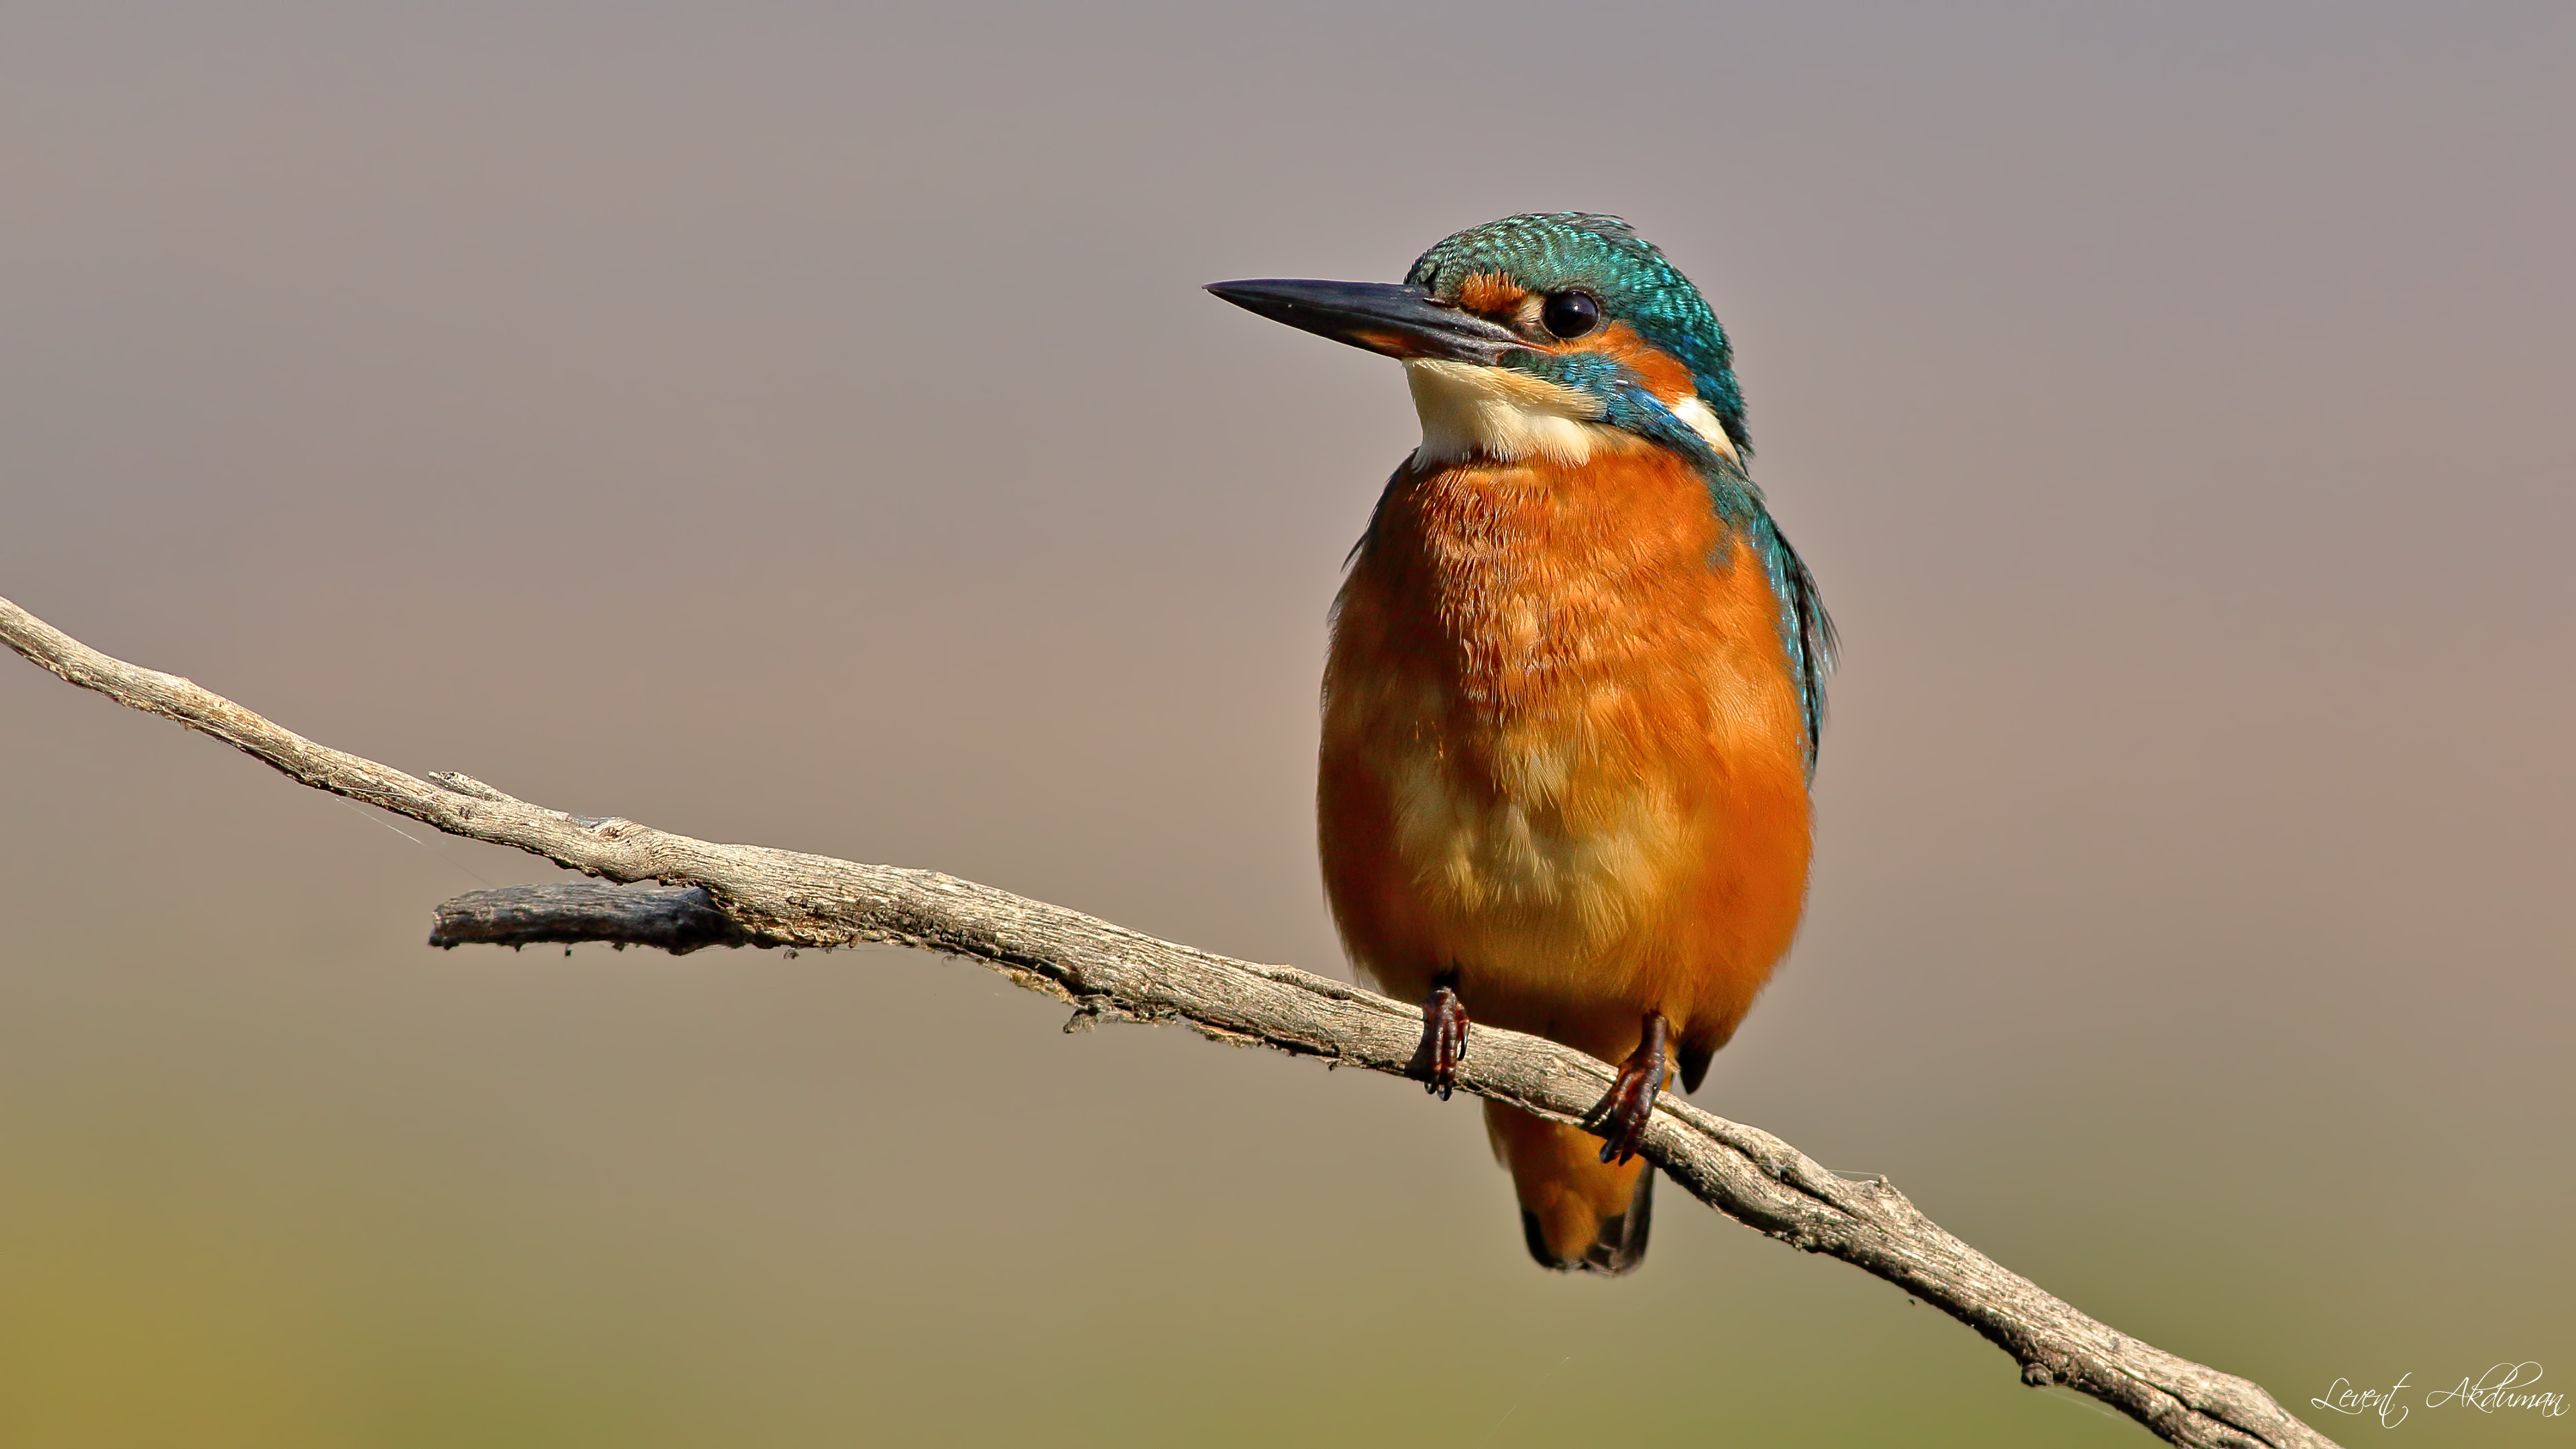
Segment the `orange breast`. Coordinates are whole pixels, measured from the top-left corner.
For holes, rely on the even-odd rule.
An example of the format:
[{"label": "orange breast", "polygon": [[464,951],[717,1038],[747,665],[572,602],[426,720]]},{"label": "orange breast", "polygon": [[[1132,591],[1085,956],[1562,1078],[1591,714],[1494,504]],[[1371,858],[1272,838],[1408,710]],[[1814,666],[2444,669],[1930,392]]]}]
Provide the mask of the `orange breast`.
[{"label": "orange breast", "polygon": [[1579,469],[1535,461],[1401,472],[1389,488],[1336,607],[1324,699],[1319,818],[1327,891],[1353,958],[1391,993],[1420,1000],[1440,972],[1457,969],[1471,1014],[1497,1025],[1538,1032],[1609,1058],[1625,1054],[1644,1010],[1662,1010],[1685,1045],[1711,1051],[1731,1033],[1791,940],[1803,904],[1811,838],[1800,709],[1764,565],[1719,519],[1696,472],[1660,448],[1604,448]]}]

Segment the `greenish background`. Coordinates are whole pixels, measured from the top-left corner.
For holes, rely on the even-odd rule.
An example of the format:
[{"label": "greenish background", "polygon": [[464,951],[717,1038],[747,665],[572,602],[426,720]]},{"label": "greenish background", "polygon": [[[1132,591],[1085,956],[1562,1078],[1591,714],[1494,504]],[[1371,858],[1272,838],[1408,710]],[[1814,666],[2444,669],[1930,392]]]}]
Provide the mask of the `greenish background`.
[{"label": "greenish background", "polygon": [[[0,591],[99,648],[198,679],[332,745],[687,832],[951,870],[1223,951],[1341,971],[1310,857],[1314,685],[1336,567],[1413,425],[1392,367],[1244,317],[1194,289],[1241,275],[1391,278],[1442,233],[1516,209],[1623,212],[1700,280],[1739,341],[1762,477],[1844,624],[1810,924],[1787,971],[1699,1097],[1846,1170],[1886,1172],[1949,1228],[2120,1329],[2258,1379],[2300,1411],[2335,1379],[2432,1387],[2522,1358],[2573,1387],[2576,796],[2569,336],[2576,335],[2576,22],[2565,5],[1002,8],[76,5],[0,8]],[[377,819],[10,661],[0,690],[0,1442],[11,1446],[1398,1443],[2145,1444],[2144,1433],[2072,1397],[2031,1391],[1973,1334],[1855,1271],[1775,1245],[1668,1194],[1645,1271],[1614,1284],[1535,1271],[1468,1106],[1158,1030],[1059,1035],[1061,1010],[967,966],[904,955],[427,952],[433,902],[544,868]],[[2346,1444],[2576,1444],[2576,1422],[2417,1409],[2407,1424],[2329,1423]]]}]

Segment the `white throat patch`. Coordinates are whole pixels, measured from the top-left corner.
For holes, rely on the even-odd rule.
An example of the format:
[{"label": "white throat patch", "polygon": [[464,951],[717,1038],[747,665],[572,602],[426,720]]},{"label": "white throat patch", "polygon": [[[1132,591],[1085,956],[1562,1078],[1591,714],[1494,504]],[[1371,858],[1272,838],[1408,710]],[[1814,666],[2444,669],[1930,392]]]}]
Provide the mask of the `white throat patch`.
[{"label": "white throat patch", "polygon": [[1562,465],[1577,466],[1590,460],[1600,405],[1579,391],[1511,369],[1440,360],[1412,360],[1405,363],[1408,382],[1421,421],[1423,440],[1415,456],[1426,464],[1446,463],[1473,456],[1513,462],[1537,454]]},{"label": "white throat patch", "polygon": [[[1597,400],[1577,390],[1511,369],[1443,360],[1410,360],[1404,364],[1424,435],[1416,456],[1424,464],[1442,464],[1476,456],[1509,463],[1536,455],[1567,467],[1589,462],[1596,444],[1617,431],[1598,423],[1602,410]],[[1740,456],[1711,408],[1694,395],[1670,405],[1671,411],[1721,456],[1741,464]]]}]

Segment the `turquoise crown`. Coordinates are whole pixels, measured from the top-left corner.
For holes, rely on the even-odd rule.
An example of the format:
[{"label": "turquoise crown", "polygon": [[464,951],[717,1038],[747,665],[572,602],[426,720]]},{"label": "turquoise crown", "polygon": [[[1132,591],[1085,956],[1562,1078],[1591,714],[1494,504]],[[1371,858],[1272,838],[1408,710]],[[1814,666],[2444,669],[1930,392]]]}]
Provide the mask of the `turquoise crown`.
[{"label": "turquoise crown", "polygon": [[1711,409],[1740,453],[1750,456],[1743,398],[1732,368],[1731,346],[1721,325],[1695,285],[1625,221],[1611,216],[1579,213],[1536,213],[1511,216],[1452,234],[1423,253],[1408,273],[1406,282],[1452,299],[1468,276],[1496,273],[1536,292],[1581,289],[1592,293],[1607,317],[1628,322],[1646,342],[1682,363],[1693,375],[1699,398]]}]

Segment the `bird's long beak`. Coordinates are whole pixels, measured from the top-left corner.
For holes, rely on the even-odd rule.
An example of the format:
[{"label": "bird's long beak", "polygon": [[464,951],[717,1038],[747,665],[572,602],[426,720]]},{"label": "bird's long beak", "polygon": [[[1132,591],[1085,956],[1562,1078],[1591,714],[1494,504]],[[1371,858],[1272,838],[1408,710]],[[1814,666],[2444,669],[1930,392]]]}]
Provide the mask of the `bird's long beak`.
[{"label": "bird's long beak", "polygon": [[1402,285],[1308,280],[1248,280],[1208,284],[1206,291],[1266,318],[1399,359],[1432,359],[1493,365],[1509,352],[1531,346],[1511,330],[1435,299],[1424,289]]}]

